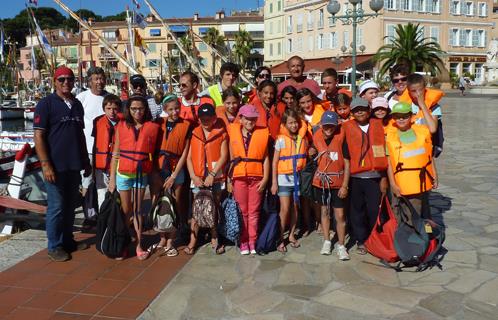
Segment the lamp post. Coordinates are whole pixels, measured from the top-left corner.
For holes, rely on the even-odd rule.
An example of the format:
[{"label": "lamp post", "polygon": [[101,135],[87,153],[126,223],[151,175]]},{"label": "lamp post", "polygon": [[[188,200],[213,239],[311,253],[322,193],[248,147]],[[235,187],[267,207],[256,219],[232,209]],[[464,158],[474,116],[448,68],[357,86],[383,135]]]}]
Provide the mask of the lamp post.
[{"label": "lamp post", "polygon": [[340,65],[341,64],[344,62],[344,58],[338,54],[337,56],[331,58],[331,61],[335,64],[337,65],[337,71],[340,71],[338,70]]},{"label": "lamp post", "polygon": [[336,15],[340,10],[340,4],[338,0],[330,0],[327,6],[327,11],[332,15],[331,19],[334,24],[336,20],[340,20],[345,25],[352,25],[353,29],[352,56],[352,76],[351,74],[352,91],[354,97],[356,94],[356,62],[357,46],[356,42],[357,32],[357,25],[366,22],[369,18],[376,17],[380,14],[378,13],[384,6],[384,0],[370,0],[369,5],[371,9],[375,13],[366,13],[361,6],[361,0],[348,0],[353,7],[353,9],[347,8],[344,15],[336,16]]}]

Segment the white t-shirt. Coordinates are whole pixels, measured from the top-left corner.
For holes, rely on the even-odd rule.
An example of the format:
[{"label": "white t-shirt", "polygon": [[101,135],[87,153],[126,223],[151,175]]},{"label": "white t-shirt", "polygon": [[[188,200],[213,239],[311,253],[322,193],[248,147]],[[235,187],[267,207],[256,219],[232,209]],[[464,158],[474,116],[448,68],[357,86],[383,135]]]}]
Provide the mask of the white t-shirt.
[{"label": "white t-shirt", "polygon": [[370,124],[365,124],[367,125],[359,125],[360,128],[364,133],[368,133],[369,125]]},{"label": "white t-shirt", "polygon": [[82,103],[84,111],[84,126],[85,124],[84,133],[88,152],[91,153],[93,148],[94,140],[92,136],[93,127],[93,123],[94,119],[104,113],[102,106],[104,96],[108,94],[105,90],[102,95],[96,95],[91,92],[91,90],[86,90],[77,95],[76,98]]}]

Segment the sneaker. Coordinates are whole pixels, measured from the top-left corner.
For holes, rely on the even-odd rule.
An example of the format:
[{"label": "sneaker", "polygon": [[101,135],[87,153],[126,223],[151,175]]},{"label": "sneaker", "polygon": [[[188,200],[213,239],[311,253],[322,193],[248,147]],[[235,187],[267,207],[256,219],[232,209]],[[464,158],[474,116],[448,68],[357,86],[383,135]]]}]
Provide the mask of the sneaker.
[{"label": "sneaker", "polygon": [[248,255],[250,254],[249,245],[246,243],[242,243],[240,246],[240,251],[241,255]]},{"label": "sneaker", "polygon": [[65,245],[64,250],[70,253],[76,251],[80,251],[85,250],[89,248],[89,245],[85,242],[81,242],[73,241],[71,245],[70,246],[66,246]]},{"label": "sneaker", "polygon": [[51,260],[57,262],[63,262],[69,260],[70,260],[71,256],[61,247],[57,247],[55,250],[51,251],[48,252],[48,255]]},{"label": "sneaker", "polygon": [[251,249],[253,250],[250,250],[250,254],[252,255],[256,255],[257,253],[255,249]]},{"label": "sneaker", "polygon": [[362,244],[357,244],[357,247],[356,252],[360,255],[366,255],[367,253],[365,246]]},{"label": "sneaker", "polygon": [[343,261],[348,260],[350,259],[349,255],[348,255],[346,247],[343,245],[339,245],[336,247],[337,253],[337,257],[338,255],[339,260]]},{"label": "sneaker", "polygon": [[320,254],[325,255],[330,255],[331,253],[331,241],[329,240],[325,240],[323,243],[322,248],[320,252]]}]

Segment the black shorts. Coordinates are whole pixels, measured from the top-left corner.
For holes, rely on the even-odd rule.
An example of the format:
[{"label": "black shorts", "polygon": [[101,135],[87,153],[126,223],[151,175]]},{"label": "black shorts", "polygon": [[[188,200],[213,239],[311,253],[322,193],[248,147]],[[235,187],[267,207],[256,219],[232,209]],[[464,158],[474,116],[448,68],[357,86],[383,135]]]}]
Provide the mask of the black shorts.
[{"label": "black shorts", "polygon": [[343,199],[339,198],[338,193],[338,189],[324,189],[313,186],[313,197],[315,202],[321,205],[327,205],[328,201],[332,207],[333,208],[344,208],[345,199]]}]

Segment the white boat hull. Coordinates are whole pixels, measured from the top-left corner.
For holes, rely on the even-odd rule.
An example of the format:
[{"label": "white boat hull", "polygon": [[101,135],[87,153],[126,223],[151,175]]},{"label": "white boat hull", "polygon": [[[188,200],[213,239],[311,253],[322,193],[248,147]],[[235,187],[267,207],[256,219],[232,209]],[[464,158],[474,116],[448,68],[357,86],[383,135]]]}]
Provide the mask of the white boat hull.
[{"label": "white boat hull", "polygon": [[27,120],[33,121],[34,117],[34,111],[25,111],[24,114],[24,119]]}]

